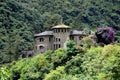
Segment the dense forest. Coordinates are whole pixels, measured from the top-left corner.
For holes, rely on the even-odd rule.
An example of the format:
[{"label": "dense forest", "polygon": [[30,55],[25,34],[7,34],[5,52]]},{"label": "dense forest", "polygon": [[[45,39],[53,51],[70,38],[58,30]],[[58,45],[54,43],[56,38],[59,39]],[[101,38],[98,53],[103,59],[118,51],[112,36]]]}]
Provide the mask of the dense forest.
[{"label": "dense forest", "polygon": [[47,30],[50,30],[52,26],[63,23],[72,27],[72,29],[88,30],[92,30],[95,31],[98,27],[109,26],[114,28],[116,34],[115,38],[116,42],[120,42],[120,4],[120,0],[95,0],[97,1],[89,0],[1,0],[0,3],[0,64],[7,63],[18,59],[19,55],[21,50],[32,50],[34,45],[34,34],[37,33]]},{"label": "dense forest", "polygon": [[[120,43],[119,45],[120,39],[120,0],[0,0],[0,79],[3,80],[120,80]],[[54,26],[62,23],[69,26],[73,29],[84,30],[89,31],[91,30],[97,34],[95,34],[98,39],[97,42],[89,37],[84,38],[81,40],[82,46],[75,46],[74,41],[68,41],[67,45],[67,49],[60,48],[54,51],[50,50],[45,52],[44,54],[40,54],[31,58],[27,58],[21,59],[19,57],[21,50],[33,50],[34,44],[34,34],[47,30],[49,30]],[[102,42],[105,44],[98,44]],[[115,43],[114,41],[115,38]]]},{"label": "dense forest", "polygon": [[0,79],[3,80],[120,80],[120,45],[116,44],[112,44],[106,45],[103,47],[98,46],[98,47],[91,46],[91,49],[89,46],[91,41],[90,39],[86,39],[87,43],[88,41],[89,43],[84,44],[84,47],[76,47],[74,41],[69,41],[67,44],[67,49],[64,49],[60,48],[54,51],[48,50],[50,51],[46,51],[44,54],[40,54],[32,58],[26,58],[19,60],[16,62],[12,62],[11,64],[2,66],[0,69]]}]

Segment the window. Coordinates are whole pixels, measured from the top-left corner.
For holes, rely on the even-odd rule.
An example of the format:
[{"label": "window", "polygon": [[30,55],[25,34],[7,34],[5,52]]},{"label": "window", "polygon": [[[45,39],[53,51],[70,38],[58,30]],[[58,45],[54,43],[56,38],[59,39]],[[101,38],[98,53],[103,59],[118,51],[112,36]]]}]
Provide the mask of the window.
[{"label": "window", "polygon": [[56,28],[56,32],[57,34],[57,30]]},{"label": "window", "polygon": [[56,37],[56,41],[57,43],[57,39]]},{"label": "window", "polygon": [[39,46],[40,53],[46,52],[45,51],[43,46]]},{"label": "window", "polygon": [[57,44],[54,44],[54,49],[57,49]]},{"label": "window", "polygon": [[58,42],[59,41],[60,43],[60,38],[55,38],[55,41]]},{"label": "window", "polygon": [[61,47],[60,43],[59,45],[59,49]]},{"label": "window", "polygon": [[61,47],[61,45],[59,44],[54,44],[54,50]]},{"label": "window", "polygon": [[66,33],[66,28],[65,31]]},{"label": "window", "polygon": [[49,36],[49,41],[50,43],[51,39]]},{"label": "window", "polygon": [[58,48],[58,44],[56,44],[56,50]]},{"label": "window", "polygon": [[81,38],[83,37],[79,36],[79,40],[83,39]]},{"label": "window", "polygon": [[58,32],[60,32],[60,29],[58,29]]},{"label": "window", "polygon": [[54,50],[55,48],[55,43],[54,45]]},{"label": "window", "polygon": [[63,29],[61,29],[61,32],[63,32]]},{"label": "window", "polygon": [[74,40],[74,36],[71,36],[70,39],[73,40]]},{"label": "window", "polygon": [[59,41],[60,43],[60,39],[59,37]]},{"label": "window", "polygon": [[44,38],[40,38],[39,41],[42,42],[44,41]]},{"label": "window", "polygon": [[43,49],[44,47],[43,46],[39,46],[39,49]]}]

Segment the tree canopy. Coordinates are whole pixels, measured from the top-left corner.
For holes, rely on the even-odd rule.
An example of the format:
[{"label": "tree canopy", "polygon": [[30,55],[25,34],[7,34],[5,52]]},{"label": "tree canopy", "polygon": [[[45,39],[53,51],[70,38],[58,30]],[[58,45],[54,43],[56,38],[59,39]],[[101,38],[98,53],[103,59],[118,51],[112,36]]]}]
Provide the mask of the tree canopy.
[{"label": "tree canopy", "polygon": [[[120,53],[120,45],[116,44],[112,45],[114,44],[105,45],[104,47],[97,46],[99,47],[90,47],[89,49],[84,46],[79,48],[72,47],[70,46],[75,44],[72,41],[68,42],[67,48],[69,49],[64,49],[60,48],[54,51],[49,50],[43,54],[40,54],[32,58],[25,58],[18,61],[12,62],[11,64],[0,67],[0,79],[7,80],[47,80],[90,80],[88,79],[95,80],[120,80],[120,57],[119,59]],[[85,48],[87,49],[84,49]]]}]

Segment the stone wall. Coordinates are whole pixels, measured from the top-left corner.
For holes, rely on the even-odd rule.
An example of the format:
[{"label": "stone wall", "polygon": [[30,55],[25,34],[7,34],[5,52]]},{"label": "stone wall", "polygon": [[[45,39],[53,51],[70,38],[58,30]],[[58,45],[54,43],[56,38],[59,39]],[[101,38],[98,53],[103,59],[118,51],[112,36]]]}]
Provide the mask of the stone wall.
[{"label": "stone wall", "polygon": [[69,29],[54,29],[53,37],[54,35],[53,39],[54,41],[53,42],[54,50],[58,48],[64,48],[64,44],[68,39],[69,41],[69,38],[70,34]]}]

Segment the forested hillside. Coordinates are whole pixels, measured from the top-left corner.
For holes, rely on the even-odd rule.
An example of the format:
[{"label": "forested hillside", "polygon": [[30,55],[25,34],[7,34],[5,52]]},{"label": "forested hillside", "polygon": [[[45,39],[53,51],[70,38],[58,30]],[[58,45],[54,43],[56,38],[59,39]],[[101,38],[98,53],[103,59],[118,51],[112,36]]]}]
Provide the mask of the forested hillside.
[{"label": "forested hillside", "polygon": [[36,33],[43,32],[41,31],[48,30],[53,26],[61,23],[61,22],[72,27],[74,29],[84,29],[95,30],[99,27],[108,26],[112,26],[115,31],[116,35],[116,39],[119,43],[120,41],[120,0],[0,0],[0,63],[5,63],[10,62],[14,60],[18,59],[19,53],[19,51],[24,50],[31,50],[33,49],[34,39],[33,35]]},{"label": "forested hillside", "polygon": [[0,79],[3,80],[120,80],[120,45],[116,44],[110,44],[103,47],[97,46],[99,47],[95,47],[91,46],[91,48],[87,47],[76,47],[74,42],[73,41],[69,41],[67,44],[67,49],[62,49],[60,48],[54,51],[48,51],[44,53],[46,54],[40,54],[32,58],[25,58],[15,62],[12,62],[12,63],[8,65],[4,65],[3,67],[0,67]]}]

